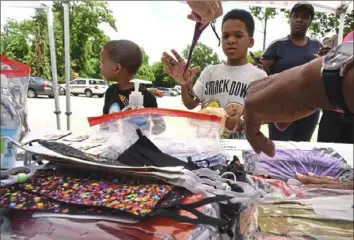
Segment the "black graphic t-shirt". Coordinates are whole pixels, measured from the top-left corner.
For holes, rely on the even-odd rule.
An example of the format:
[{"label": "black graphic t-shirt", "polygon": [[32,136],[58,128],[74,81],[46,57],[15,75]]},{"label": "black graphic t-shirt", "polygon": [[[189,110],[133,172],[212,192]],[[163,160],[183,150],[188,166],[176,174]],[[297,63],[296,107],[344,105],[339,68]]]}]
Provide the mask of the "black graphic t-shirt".
[{"label": "black graphic t-shirt", "polygon": [[[134,91],[134,88],[133,88],[126,90],[120,90],[118,84],[112,84],[107,90],[105,96],[105,100],[103,110],[103,114],[107,114],[119,112],[127,106],[129,105],[129,96],[132,91]],[[143,87],[140,87],[140,93],[141,91],[144,97],[144,104],[143,104],[145,108],[149,108],[158,107],[156,99],[154,95],[149,91]]]},{"label": "black graphic t-shirt", "polygon": [[274,64],[271,70],[271,74],[279,73],[291,68],[302,65],[311,61],[317,58],[316,54],[323,45],[318,39],[309,38],[305,46],[298,46],[293,43],[289,38],[290,37],[286,37],[275,41],[271,44],[268,47],[264,53],[262,57],[266,60],[275,60]]}]

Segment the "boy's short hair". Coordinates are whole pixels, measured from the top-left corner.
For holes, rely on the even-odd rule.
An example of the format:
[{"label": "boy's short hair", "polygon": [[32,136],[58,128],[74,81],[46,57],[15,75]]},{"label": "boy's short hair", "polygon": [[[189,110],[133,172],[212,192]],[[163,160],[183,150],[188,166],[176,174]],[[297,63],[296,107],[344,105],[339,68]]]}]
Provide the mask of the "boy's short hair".
[{"label": "boy's short hair", "polygon": [[225,14],[225,15],[223,18],[222,24],[228,20],[239,20],[245,23],[247,30],[248,33],[250,37],[253,37],[255,28],[255,23],[253,18],[250,12],[247,11],[242,9],[234,9]]},{"label": "boy's short hair", "polygon": [[123,68],[127,69],[130,73],[135,74],[137,73],[142,64],[142,58],[143,58],[141,50],[139,46],[133,42],[128,40],[113,40],[108,42],[104,45],[104,49],[106,50],[108,54],[110,59],[115,62],[120,64]]}]

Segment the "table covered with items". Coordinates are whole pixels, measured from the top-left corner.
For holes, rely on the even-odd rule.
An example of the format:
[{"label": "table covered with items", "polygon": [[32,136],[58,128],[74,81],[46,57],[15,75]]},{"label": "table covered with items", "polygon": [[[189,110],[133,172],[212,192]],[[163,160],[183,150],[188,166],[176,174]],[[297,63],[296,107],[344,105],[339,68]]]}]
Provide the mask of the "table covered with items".
[{"label": "table covered with items", "polygon": [[[271,158],[263,154],[256,154],[245,140],[222,140],[221,136],[224,131],[225,119],[222,115],[190,112],[166,109],[136,109],[87,119],[91,127],[87,132],[63,131],[27,132],[25,124],[25,109],[22,98],[17,98],[10,84],[8,90],[2,92],[1,114],[17,124],[11,125],[1,119],[1,162],[0,211],[1,239],[51,239],[134,240],[138,239],[165,240],[247,239],[262,240],[308,240],[317,239],[340,240],[353,239],[353,149],[351,145],[276,142],[276,156]],[[2,131],[7,128],[16,129],[9,134]],[[11,82],[12,78],[9,74],[6,79]]]}]

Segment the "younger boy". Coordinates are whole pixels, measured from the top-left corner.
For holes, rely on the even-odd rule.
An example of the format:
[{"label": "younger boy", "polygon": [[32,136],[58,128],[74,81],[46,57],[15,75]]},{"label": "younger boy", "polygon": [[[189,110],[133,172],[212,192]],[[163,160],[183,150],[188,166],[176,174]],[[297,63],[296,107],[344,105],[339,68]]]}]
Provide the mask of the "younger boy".
[{"label": "younger boy", "polygon": [[[135,78],[135,76],[142,64],[142,53],[138,45],[131,41],[127,40],[113,40],[106,43],[100,53],[101,72],[106,80],[117,82],[109,87],[106,92],[103,110],[103,114],[107,114],[119,112],[127,106],[129,105],[129,96],[132,91],[134,91],[134,84],[129,81]],[[153,108],[158,107],[155,96],[145,88],[141,86],[139,91],[141,91],[144,97],[144,108]],[[164,121],[154,121],[153,131],[157,133],[164,131]]]},{"label": "younger boy", "polygon": [[248,48],[252,48],[254,43],[253,37],[255,25],[253,17],[249,12],[239,9],[233,9],[224,16],[222,23],[222,45],[223,51],[227,58],[227,62],[222,64],[207,66],[202,72],[193,87],[193,80],[200,67],[191,68],[183,74],[185,62],[176,51],[172,50],[177,60],[166,53],[164,53],[162,60],[166,65],[165,72],[173,78],[181,85],[182,92],[181,94],[184,105],[189,109],[194,109],[200,102],[202,108],[213,107],[225,108],[226,112],[234,118],[233,121],[227,121],[226,127],[229,131],[225,132],[224,137],[237,139],[246,137],[243,131],[237,132],[232,130],[241,128],[237,125],[243,112],[244,100],[246,96],[247,90],[251,82],[268,76],[264,71],[247,62],[247,56]]}]

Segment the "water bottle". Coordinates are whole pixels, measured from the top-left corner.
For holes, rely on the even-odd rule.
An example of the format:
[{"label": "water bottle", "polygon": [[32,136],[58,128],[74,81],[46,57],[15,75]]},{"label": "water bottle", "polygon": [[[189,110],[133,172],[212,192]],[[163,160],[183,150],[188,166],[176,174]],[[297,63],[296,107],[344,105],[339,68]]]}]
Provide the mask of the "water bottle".
[{"label": "water bottle", "polygon": [[14,105],[14,102],[11,100],[8,87],[8,82],[6,76],[1,75],[1,89],[0,94],[1,98],[0,105],[1,106],[0,113],[0,124],[1,128],[0,132],[1,138],[0,142],[1,162],[1,169],[8,169],[14,167],[16,163],[16,154],[17,150],[15,145],[10,141],[3,136],[9,137],[17,141],[18,141],[21,128],[21,123],[20,116]]}]

